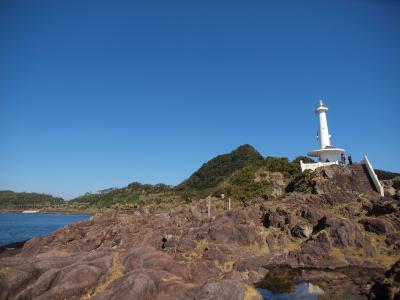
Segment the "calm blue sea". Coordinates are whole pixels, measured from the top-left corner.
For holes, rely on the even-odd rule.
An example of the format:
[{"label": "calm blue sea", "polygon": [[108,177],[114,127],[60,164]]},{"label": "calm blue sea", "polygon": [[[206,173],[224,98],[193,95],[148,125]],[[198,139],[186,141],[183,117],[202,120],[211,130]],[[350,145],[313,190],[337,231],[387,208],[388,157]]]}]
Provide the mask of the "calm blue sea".
[{"label": "calm blue sea", "polygon": [[29,239],[35,236],[41,236],[46,235],[63,226],[74,222],[88,219],[91,215],[81,214],[77,215],[71,214],[33,214],[11,213],[0,213],[0,245],[3,245]]}]

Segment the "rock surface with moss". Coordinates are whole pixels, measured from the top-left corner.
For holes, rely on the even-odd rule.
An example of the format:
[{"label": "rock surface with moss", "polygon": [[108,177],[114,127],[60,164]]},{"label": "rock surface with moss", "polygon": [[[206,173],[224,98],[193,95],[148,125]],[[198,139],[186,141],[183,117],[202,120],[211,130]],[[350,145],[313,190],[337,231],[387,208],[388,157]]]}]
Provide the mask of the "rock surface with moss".
[{"label": "rock surface with moss", "polygon": [[[324,292],[320,299],[355,299],[380,298],[379,287],[385,287],[384,294],[389,300],[399,296],[400,224],[400,213],[399,202],[392,197],[380,197],[372,188],[359,183],[346,167],[330,166],[309,174],[301,186],[292,184],[290,194],[283,185],[281,194],[271,198],[258,197],[255,201],[227,210],[226,198],[212,196],[179,206],[167,212],[161,213],[151,206],[129,211],[118,211],[95,214],[90,220],[71,224],[45,237],[34,238],[25,243],[20,253],[0,259],[0,299],[248,299],[262,299],[255,287],[279,288],[279,282],[290,290],[296,282],[306,281],[319,286]],[[208,204],[211,204],[211,217],[208,216]]]}]

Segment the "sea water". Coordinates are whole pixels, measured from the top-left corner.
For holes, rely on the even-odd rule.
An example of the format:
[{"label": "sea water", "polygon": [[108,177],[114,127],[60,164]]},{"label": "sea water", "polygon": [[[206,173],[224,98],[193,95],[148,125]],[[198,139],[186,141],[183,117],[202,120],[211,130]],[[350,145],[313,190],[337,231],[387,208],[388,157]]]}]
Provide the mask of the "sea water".
[{"label": "sea water", "polygon": [[11,213],[0,213],[0,246],[29,239],[36,236],[44,236],[59,228],[71,223],[88,219],[91,215],[83,214],[72,214],[50,213],[46,214],[38,213],[33,214]]},{"label": "sea water", "polygon": [[267,289],[259,288],[258,290],[264,298],[262,299],[271,300],[317,300],[319,296],[324,293],[322,289],[315,285],[306,282],[302,282],[294,286],[294,291],[282,293],[274,293]]}]

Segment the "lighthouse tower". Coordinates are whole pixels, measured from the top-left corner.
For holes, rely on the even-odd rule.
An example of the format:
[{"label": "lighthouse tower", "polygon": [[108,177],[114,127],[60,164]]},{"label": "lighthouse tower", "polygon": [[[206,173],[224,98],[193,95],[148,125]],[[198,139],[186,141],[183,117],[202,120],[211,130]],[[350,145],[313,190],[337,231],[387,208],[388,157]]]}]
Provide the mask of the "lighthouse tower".
[{"label": "lighthouse tower", "polygon": [[318,115],[319,121],[319,135],[318,135],[320,143],[320,149],[323,149],[331,147],[330,142],[330,137],[327,122],[326,111],[327,113],[328,109],[325,105],[321,99],[318,106],[316,107],[315,111]]},{"label": "lighthouse tower", "polygon": [[346,152],[344,149],[336,148],[332,146],[330,140],[331,136],[328,129],[327,118],[328,107],[324,103],[321,99],[318,106],[315,109],[316,114],[318,115],[319,122],[318,141],[319,139],[320,148],[316,150],[309,152],[308,155],[309,156],[318,158],[318,163],[306,164],[301,163],[302,170],[309,169],[313,170],[320,166],[334,164],[338,164],[338,158],[339,154]]}]

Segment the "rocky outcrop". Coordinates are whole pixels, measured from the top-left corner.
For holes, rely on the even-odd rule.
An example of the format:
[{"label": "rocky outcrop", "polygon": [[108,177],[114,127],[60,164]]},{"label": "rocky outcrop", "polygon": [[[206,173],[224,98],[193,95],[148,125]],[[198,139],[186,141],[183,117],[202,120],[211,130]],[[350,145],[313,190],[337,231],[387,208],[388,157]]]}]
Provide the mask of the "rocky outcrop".
[{"label": "rocky outcrop", "polygon": [[355,165],[345,166],[334,165],[327,167],[319,168],[312,172],[307,171],[298,175],[290,182],[286,188],[288,192],[310,192],[314,194],[323,194],[328,195],[336,201],[340,201],[342,199],[346,201],[348,196],[360,194],[371,193],[375,191],[373,184],[369,179],[365,166],[358,164],[353,164]]},{"label": "rocky outcrop", "polygon": [[313,180],[315,194],[292,193],[278,199],[262,202],[249,207],[235,208],[229,211],[213,206],[211,219],[207,215],[206,200],[178,207],[167,213],[157,213],[150,208],[127,212],[108,212],[95,215],[90,220],[69,225],[45,237],[40,237],[29,240],[17,255],[0,258],[0,299],[227,299],[262,299],[254,287],[265,281],[272,282],[273,270],[287,269],[286,278],[310,282],[323,288],[326,298],[339,298],[349,292],[359,297],[375,296],[378,285],[386,283],[385,276],[391,280],[390,297],[394,297],[398,276],[397,266],[390,273],[385,273],[400,257],[400,224],[399,203],[393,198],[382,198],[372,190],[364,191],[356,184],[352,186],[352,173],[335,166],[319,170]]},{"label": "rocky outcrop", "polygon": [[372,286],[371,290],[370,299],[400,299],[400,260],[393,264],[390,269],[385,272],[384,276],[376,281]]},{"label": "rocky outcrop", "polygon": [[381,180],[382,185],[383,185],[385,196],[392,197],[397,200],[400,200],[400,176],[397,176],[392,179],[386,180]]}]

